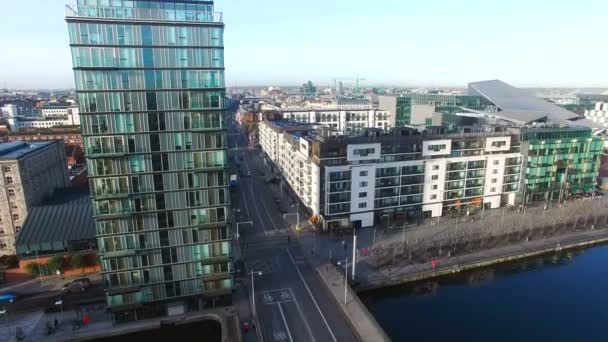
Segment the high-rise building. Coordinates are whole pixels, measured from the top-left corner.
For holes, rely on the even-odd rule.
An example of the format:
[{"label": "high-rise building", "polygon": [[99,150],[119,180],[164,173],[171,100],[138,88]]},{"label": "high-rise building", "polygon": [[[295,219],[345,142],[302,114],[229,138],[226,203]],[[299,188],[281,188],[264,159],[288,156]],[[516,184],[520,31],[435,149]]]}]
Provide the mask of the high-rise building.
[{"label": "high-rise building", "polygon": [[98,243],[108,303],[117,321],[184,312],[229,303],[233,286],[231,262],[231,233],[228,225],[229,203],[226,150],[223,25],[221,13],[215,13],[213,1],[203,0],[92,0],[78,0],[76,8],[68,7],[67,17],[76,87],[80,108],[82,133],[86,151]]}]

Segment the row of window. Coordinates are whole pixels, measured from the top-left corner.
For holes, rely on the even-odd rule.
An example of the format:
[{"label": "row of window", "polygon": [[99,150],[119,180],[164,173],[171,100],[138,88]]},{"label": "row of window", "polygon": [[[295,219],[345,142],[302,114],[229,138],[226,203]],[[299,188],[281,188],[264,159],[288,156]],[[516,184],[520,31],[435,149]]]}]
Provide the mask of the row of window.
[{"label": "row of window", "polygon": [[161,92],[114,92],[92,93],[79,93],[78,95],[81,111],[86,113],[105,112],[123,112],[156,110],[167,111],[179,109],[191,110],[192,109],[224,109],[224,92],[196,91],[163,91]]},{"label": "row of window", "polygon": [[223,46],[223,27],[195,26],[179,26],[181,27],[167,26],[133,25],[124,25],[93,23],[68,23],[71,44],[89,44],[93,45],[97,44],[110,45],[144,45],[167,46],[215,46],[219,47]]},{"label": "row of window", "polygon": [[122,48],[100,47],[72,47],[72,61],[74,67],[89,68],[224,68],[224,50],[217,48]]},{"label": "row of window", "polygon": [[200,113],[192,112],[155,112],[153,113],[131,113],[123,114],[119,113],[86,115],[81,117],[82,122],[81,125],[82,129],[85,134],[126,133],[142,132],[163,131],[206,130],[212,130],[224,128],[224,112],[204,112]]},{"label": "row of window", "polygon": [[156,89],[224,88],[224,72],[221,70],[191,70],[183,69],[181,70],[108,70],[101,72],[97,70],[75,70],[75,76],[76,86],[78,90],[133,90]]},{"label": "row of window", "polygon": [[195,134],[191,132],[186,132],[182,133],[154,133],[147,135],[113,136],[103,136],[89,137],[85,138],[85,144],[88,156],[111,154],[138,153],[168,151],[193,150],[207,150],[222,149],[226,147],[226,141],[225,134],[220,132],[211,132]]}]

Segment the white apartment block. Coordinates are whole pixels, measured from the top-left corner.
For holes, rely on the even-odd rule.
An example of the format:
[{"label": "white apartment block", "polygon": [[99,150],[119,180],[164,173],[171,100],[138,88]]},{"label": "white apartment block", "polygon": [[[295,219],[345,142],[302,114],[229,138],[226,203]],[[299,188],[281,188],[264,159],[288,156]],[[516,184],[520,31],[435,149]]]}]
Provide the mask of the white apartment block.
[{"label": "white apartment block", "polygon": [[608,102],[597,102],[594,110],[585,110],[585,117],[590,120],[599,124],[603,125],[604,127],[608,127]]},{"label": "white apartment block", "polygon": [[52,195],[55,189],[67,187],[69,183],[65,153],[63,141],[55,141],[31,143],[16,141],[0,144],[0,174],[2,178],[0,182],[0,255],[15,254],[15,239],[27,217],[31,207],[38,205],[47,197]]},{"label": "white apartment block", "polygon": [[318,216],[325,229],[341,227],[367,227],[379,223],[382,217],[388,217],[394,222],[405,222],[419,218],[439,217],[455,211],[465,213],[471,210],[492,209],[507,205],[514,205],[520,184],[522,156],[519,150],[517,136],[506,133],[478,133],[438,136],[406,135],[395,133],[351,138],[345,137],[325,137],[307,132],[308,126],[300,129],[266,121],[260,125],[260,140],[262,148],[312,214]]},{"label": "white apartment block", "polygon": [[325,107],[289,107],[280,109],[284,119],[291,120],[303,123],[316,123],[326,125],[345,134],[355,134],[367,128],[372,128],[387,129],[392,128],[391,112],[385,110],[373,109],[368,105],[337,105]]}]

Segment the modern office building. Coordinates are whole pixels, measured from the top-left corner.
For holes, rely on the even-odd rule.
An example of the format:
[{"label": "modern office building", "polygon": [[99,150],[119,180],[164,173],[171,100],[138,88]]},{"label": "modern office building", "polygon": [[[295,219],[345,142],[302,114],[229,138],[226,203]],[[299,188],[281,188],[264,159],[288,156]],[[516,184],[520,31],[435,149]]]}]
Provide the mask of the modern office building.
[{"label": "modern office building", "polygon": [[605,127],[608,127],[608,102],[597,102],[594,109],[590,110],[586,110],[584,115],[588,119]]},{"label": "modern office building", "polygon": [[490,128],[471,133],[447,134],[421,133],[414,129],[400,128],[388,132],[380,130],[368,130],[363,136],[353,137],[331,134],[327,130],[280,121],[265,121],[260,124],[260,145],[311,214],[317,216],[325,229],[353,226],[358,227],[370,226],[387,216],[396,221],[406,221],[424,217],[438,217],[452,212],[499,208],[504,205],[515,205],[520,183],[522,156],[520,152],[518,135],[503,131],[494,131]]},{"label": "modern office building", "polygon": [[585,127],[570,127],[561,125],[546,125],[539,128],[520,128],[520,145],[522,153],[525,157],[523,164],[524,172],[523,176],[524,181],[520,195],[520,203],[526,203],[542,201],[548,202],[564,200],[572,194],[591,193],[595,191],[599,171],[604,149],[604,141],[602,137],[592,135],[592,129]]},{"label": "modern office building", "polygon": [[169,0],[91,1],[79,0],[75,8],[68,7],[67,18],[74,71],[90,180],[94,216],[108,304],[117,322],[161,315],[170,315],[230,303],[233,280],[231,264],[231,242],[226,148],[223,25],[221,13],[214,12],[213,0]]},{"label": "modern office building", "polygon": [[391,113],[393,121],[390,127],[420,126],[418,127],[441,126],[442,124],[440,114],[452,114],[472,110],[487,111],[491,112],[495,110],[494,106],[490,103],[478,96],[443,94],[406,94],[398,96],[379,96],[379,108],[384,111]]},{"label": "modern office building", "polygon": [[0,144],[0,171],[2,178],[0,185],[0,255],[15,254],[15,240],[23,225],[31,208],[39,204],[46,198],[52,195],[56,189],[67,187],[69,183],[64,145],[62,141],[53,141],[30,143],[16,141]]}]

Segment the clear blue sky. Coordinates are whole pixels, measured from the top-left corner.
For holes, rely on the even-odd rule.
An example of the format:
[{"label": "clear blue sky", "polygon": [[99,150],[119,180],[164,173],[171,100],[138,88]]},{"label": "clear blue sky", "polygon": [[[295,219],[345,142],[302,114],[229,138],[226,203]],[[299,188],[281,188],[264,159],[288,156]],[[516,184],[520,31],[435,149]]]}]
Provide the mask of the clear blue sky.
[{"label": "clear blue sky", "polygon": [[[306,80],[328,84],[331,77],[349,77],[359,74],[367,78],[366,84],[439,85],[464,85],[470,81],[498,78],[518,86],[589,86],[608,87],[608,0],[386,0],[367,1],[359,0],[216,0],[216,11],[224,11],[227,79],[228,85],[279,85],[300,84]],[[64,18],[64,0],[1,0],[0,8],[0,87],[7,83],[10,88],[57,88],[73,86],[67,28]]]}]

